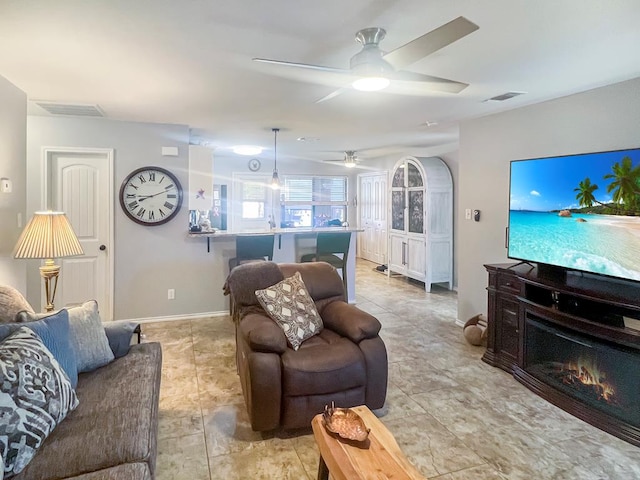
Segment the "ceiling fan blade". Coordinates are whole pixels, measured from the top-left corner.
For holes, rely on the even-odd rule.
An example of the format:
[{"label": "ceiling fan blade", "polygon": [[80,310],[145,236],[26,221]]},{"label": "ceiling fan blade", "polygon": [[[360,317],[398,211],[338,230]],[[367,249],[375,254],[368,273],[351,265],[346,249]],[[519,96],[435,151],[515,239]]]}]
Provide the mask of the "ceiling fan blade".
[{"label": "ceiling fan blade", "polygon": [[478,29],[480,27],[461,16],[439,27],[384,55],[383,58],[388,62],[396,69],[401,69],[458,40]]},{"label": "ceiling fan blade", "polygon": [[350,70],[340,69],[330,67],[308,64],[276,60],[259,58],[254,58],[251,60],[258,62],[264,63],[281,65],[300,68],[343,74],[351,74]]},{"label": "ceiling fan blade", "polygon": [[346,171],[353,170],[378,171],[380,171],[380,167],[375,167],[363,165],[362,163],[358,162],[354,165],[350,167],[345,164],[343,159],[339,161],[323,161],[321,162],[334,165],[338,165],[343,167],[348,170]]},{"label": "ceiling fan blade", "polygon": [[399,71],[392,75],[392,80],[426,83],[432,90],[450,93],[458,93],[468,87],[468,84],[433,76],[431,76],[414,72],[404,71]]},{"label": "ceiling fan blade", "polygon": [[331,99],[343,93],[349,89],[344,87],[339,89],[332,92],[324,97],[321,98],[315,101],[315,103],[320,103]]}]

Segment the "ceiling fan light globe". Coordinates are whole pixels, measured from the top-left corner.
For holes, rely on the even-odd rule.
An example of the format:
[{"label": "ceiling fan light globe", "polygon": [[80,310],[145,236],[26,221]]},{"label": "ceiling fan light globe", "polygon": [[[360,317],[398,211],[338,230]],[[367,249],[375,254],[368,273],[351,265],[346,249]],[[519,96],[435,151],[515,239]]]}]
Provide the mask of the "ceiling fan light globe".
[{"label": "ceiling fan light globe", "polygon": [[352,84],[353,88],[360,91],[378,91],[388,87],[390,83],[389,79],[382,77],[364,77],[354,81]]},{"label": "ceiling fan light globe", "polygon": [[345,162],[345,167],[350,168],[354,168],[356,165],[357,164],[353,161],[350,162],[348,161]]}]

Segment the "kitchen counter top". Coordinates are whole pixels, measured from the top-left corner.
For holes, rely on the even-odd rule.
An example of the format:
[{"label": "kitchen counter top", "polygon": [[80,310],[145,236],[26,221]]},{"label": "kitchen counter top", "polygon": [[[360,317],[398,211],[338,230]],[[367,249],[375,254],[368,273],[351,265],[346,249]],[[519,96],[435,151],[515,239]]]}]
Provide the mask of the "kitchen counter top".
[{"label": "kitchen counter top", "polygon": [[246,230],[240,231],[220,230],[212,232],[188,232],[188,236],[196,238],[201,237],[205,237],[214,238],[223,237],[227,238],[242,235],[261,235],[272,234],[276,235],[287,234],[310,234],[322,232],[360,232],[364,229],[349,227],[298,227],[296,228],[281,228],[257,230]]}]

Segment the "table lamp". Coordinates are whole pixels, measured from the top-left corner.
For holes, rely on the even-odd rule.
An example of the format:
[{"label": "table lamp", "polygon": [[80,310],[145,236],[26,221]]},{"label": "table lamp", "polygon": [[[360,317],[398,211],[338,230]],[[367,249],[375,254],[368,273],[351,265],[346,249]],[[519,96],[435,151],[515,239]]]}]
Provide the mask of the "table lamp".
[{"label": "table lamp", "polygon": [[54,258],[62,258],[83,255],[83,250],[71,225],[66,216],[63,212],[45,211],[47,212],[35,212],[33,216],[23,231],[16,245],[13,257],[21,259],[45,259],[44,265],[40,266],[40,273],[45,282],[46,302],[46,312],[54,311],[54,300],[61,266],[54,264]]}]

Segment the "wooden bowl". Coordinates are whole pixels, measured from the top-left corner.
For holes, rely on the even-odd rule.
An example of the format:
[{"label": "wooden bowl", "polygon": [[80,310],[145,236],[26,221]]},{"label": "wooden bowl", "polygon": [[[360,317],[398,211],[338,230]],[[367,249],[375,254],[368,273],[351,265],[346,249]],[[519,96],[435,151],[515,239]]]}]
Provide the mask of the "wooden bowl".
[{"label": "wooden bowl", "polygon": [[342,438],[349,440],[361,442],[366,440],[370,431],[366,426],[361,417],[353,411],[347,408],[335,408],[333,402],[331,407],[325,405],[325,411],[323,414],[323,423],[328,431],[336,434]]}]

